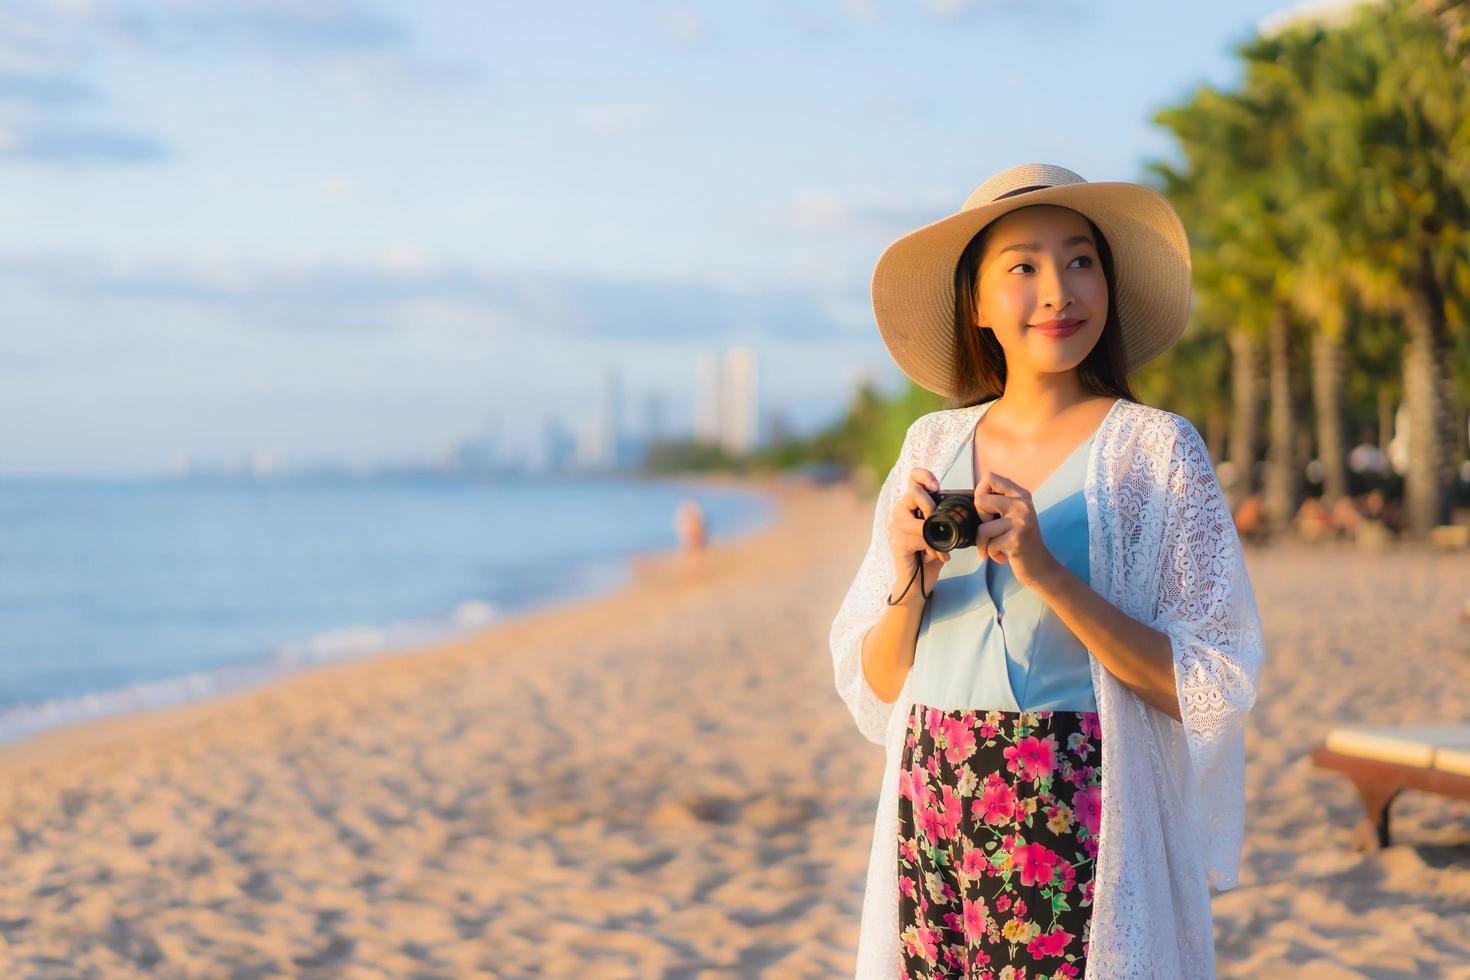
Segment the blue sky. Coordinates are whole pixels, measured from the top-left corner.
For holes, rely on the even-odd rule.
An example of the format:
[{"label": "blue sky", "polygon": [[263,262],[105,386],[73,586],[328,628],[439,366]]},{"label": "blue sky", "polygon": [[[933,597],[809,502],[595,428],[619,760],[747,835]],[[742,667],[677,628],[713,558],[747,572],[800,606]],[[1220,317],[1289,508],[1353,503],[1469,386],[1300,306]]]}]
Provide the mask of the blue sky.
[{"label": "blue sky", "polygon": [[911,2],[520,4],[145,0],[18,0],[0,27],[0,475],[159,473],[181,456],[222,464],[262,448],[289,462],[424,459],[494,423],[514,450],[551,415],[571,424],[596,409],[607,370],[619,371],[636,419],[643,391],[661,391],[671,429],[691,424],[699,353],[741,343],[760,352],[763,402],[804,429],[833,417],[863,373],[892,389],[900,382],[873,325],[866,287],[879,252],[899,234],[953,212],[990,173],[1027,160],[1063,164],[1091,180],[1141,180],[1143,162],[1172,152],[1150,115],[1205,84],[1231,85],[1238,74],[1229,50],[1282,3]]}]

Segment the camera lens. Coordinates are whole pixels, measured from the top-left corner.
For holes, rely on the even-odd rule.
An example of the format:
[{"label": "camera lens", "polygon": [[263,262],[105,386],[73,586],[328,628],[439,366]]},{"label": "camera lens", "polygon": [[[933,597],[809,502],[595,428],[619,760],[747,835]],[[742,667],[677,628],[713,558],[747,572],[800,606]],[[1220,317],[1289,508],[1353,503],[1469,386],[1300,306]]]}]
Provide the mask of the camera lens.
[{"label": "camera lens", "polygon": [[965,495],[960,494],[948,495],[940,500],[935,510],[925,521],[922,528],[922,534],[927,545],[937,551],[946,552],[961,548],[974,546],[979,520],[973,504],[973,493]]}]

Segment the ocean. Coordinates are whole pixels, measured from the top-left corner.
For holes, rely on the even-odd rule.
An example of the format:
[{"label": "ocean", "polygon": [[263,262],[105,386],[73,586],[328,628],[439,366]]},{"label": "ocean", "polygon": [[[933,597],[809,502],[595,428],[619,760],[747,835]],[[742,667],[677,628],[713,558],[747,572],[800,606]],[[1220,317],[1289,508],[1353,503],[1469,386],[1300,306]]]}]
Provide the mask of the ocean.
[{"label": "ocean", "polygon": [[489,481],[425,478],[343,479],[214,480],[82,480],[0,479],[0,744],[86,719],[188,701],[261,683],[311,664],[406,648],[473,631],[509,616],[611,589],[630,578],[634,554],[675,547],[674,510],[688,496],[701,504],[713,542],[765,527],[775,514],[771,499],[753,490],[635,479],[548,478]]}]

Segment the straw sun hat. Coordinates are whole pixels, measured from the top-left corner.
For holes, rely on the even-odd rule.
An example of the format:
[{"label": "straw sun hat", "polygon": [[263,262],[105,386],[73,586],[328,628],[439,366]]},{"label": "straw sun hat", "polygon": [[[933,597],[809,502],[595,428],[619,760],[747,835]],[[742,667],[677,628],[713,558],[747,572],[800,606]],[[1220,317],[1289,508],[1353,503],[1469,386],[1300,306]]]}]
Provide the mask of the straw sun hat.
[{"label": "straw sun hat", "polygon": [[923,388],[944,396],[953,396],[956,263],[978,231],[1001,215],[1021,207],[1042,204],[1065,206],[1097,224],[1113,254],[1114,292],[1128,370],[1133,371],[1169,348],[1185,329],[1191,296],[1191,263],[1186,230],[1174,209],[1162,195],[1142,185],[1124,182],[1088,182],[1071,170],[1046,164],[1023,164],[1000,172],[982,183],[955,213],[903,235],[884,250],[874,271],[871,290],[875,317],[884,343],[901,370]]}]

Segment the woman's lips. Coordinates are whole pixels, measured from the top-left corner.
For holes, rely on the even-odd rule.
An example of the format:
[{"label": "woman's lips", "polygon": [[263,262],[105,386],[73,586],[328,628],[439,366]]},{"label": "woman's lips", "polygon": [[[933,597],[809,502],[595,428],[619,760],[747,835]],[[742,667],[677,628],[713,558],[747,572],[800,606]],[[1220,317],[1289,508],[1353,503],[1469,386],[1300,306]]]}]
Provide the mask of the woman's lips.
[{"label": "woman's lips", "polygon": [[1076,332],[1085,321],[1084,319],[1067,318],[1031,325],[1032,328],[1051,338],[1064,338]]}]

